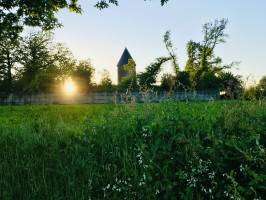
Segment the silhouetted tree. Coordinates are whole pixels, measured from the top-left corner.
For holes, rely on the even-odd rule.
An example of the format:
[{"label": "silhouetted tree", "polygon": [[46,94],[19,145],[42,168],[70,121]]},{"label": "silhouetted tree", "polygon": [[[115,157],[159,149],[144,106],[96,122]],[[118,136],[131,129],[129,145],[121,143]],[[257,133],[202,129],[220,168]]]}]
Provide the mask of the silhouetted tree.
[{"label": "silhouetted tree", "polygon": [[49,90],[50,86],[55,78],[56,73],[55,72],[54,59],[50,51],[51,49],[51,37],[50,33],[39,32],[32,34],[28,37],[23,40],[22,49],[22,58],[20,62],[22,66],[20,70],[20,86],[22,87],[22,91],[26,93],[33,93],[46,92]]},{"label": "silhouetted tree", "polygon": [[259,91],[260,95],[261,96],[266,97],[266,76],[263,76],[260,80],[257,86],[257,90]]},{"label": "silhouetted tree", "polygon": [[16,70],[16,65],[20,60],[20,48],[19,50],[20,45],[20,41],[21,37],[16,40],[12,40],[9,35],[10,34],[3,35],[3,33],[0,37],[0,89],[1,93],[9,94],[13,92],[14,80],[14,73]]},{"label": "silhouetted tree", "polygon": [[235,99],[240,97],[243,93],[244,89],[243,85],[243,81],[241,80],[241,76],[232,74],[231,72],[223,72],[219,74],[220,84],[220,90],[225,92],[225,96],[228,98]]},{"label": "silhouetted tree", "polygon": [[185,71],[181,71],[176,75],[175,80],[175,88],[179,90],[189,90],[191,89],[191,85],[189,75],[189,73]]},{"label": "silhouetted tree", "polygon": [[84,93],[88,92],[90,88],[91,88],[93,84],[92,82],[92,78],[94,74],[95,70],[92,65],[90,61],[91,60],[81,60],[81,62],[80,60],[73,71],[72,70],[71,76],[72,80],[76,83],[79,92]]},{"label": "silhouetted tree", "polygon": [[[211,89],[217,87],[217,73],[218,73],[225,69],[231,68],[234,63],[227,65],[222,65],[222,59],[215,56],[214,51],[217,45],[225,42],[226,35],[225,31],[228,20],[223,19],[221,20],[216,20],[212,23],[207,23],[203,25],[203,30],[204,38],[202,42],[200,43],[189,41],[187,45],[187,50],[188,58],[187,63],[185,69],[190,75],[190,80],[194,89]],[[208,84],[212,82],[214,80],[213,84]]]},{"label": "silhouetted tree", "polygon": [[[50,30],[56,27],[60,27],[61,25],[58,21],[57,17],[57,13],[61,10],[66,9],[71,12],[80,13],[82,12],[81,6],[79,4],[79,0],[32,0],[2,0],[0,3],[0,38],[3,32],[9,32],[12,41],[14,41],[23,30],[24,26],[29,26],[40,27],[44,30]],[[101,9],[109,7],[110,4],[118,5],[118,0],[99,0],[95,6],[96,8]],[[169,0],[161,0],[161,4],[163,5]]]},{"label": "silhouetted tree", "polygon": [[175,74],[176,77],[180,69],[177,61],[177,56],[173,46],[173,43],[172,43],[170,31],[167,31],[164,36],[164,40],[165,46],[168,52],[169,56],[170,58],[171,56],[172,66],[173,67]]},{"label": "silhouetted tree", "polygon": [[168,74],[163,74],[161,78],[161,84],[160,86],[163,91],[173,91],[175,87],[175,85],[176,77],[171,74],[167,73]]},{"label": "silhouetted tree", "polygon": [[77,62],[74,58],[71,52],[65,47],[61,44],[54,44],[52,40],[52,35],[48,32],[37,32],[39,33],[34,33],[24,39],[21,46],[20,51],[21,55],[19,72],[17,75],[18,82],[17,86],[17,90],[21,92],[28,93],[37,93],[58,92],[58,88],[63,80],[67,78],[72,75],[73,70],[76,69]]},{"label": "silhouetted tree", "polygon": [[257,100],[263,98],[261,95],[261,94],[257,86],[250,86],[244,90],[244,92],[243,96],[245,100]]},{"label": "silhouetted tree", "polygon": [[161,66],[168,61],[172,59],[171,57],[161,57],[154,60],[156,61],[150,64],[150,65],[146,67],[145,72],[143,72],[137,75],[138,82],[140,87],[143,89],[148,89],[152,88],[156,81],[158,75],[161,70]]},{"label": "silhouetted tree", "polygon": [[110,75],[110,73],[105,69],[102,74],[102,76],[99,86],[98,86],[100,90],[105,91],[111,91],[112,89],[112,81]]}]

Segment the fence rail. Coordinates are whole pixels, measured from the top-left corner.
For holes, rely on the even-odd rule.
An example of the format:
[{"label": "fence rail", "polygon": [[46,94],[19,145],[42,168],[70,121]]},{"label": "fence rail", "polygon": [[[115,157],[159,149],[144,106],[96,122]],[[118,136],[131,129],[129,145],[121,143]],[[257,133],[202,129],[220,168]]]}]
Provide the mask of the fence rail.
[{"label": "fence rail", "polygon": [[150,92],[142,93],[138,92],[128,93],[93,93],[85,94],[67,95],[51,94],[29,95],[20,96],[18,95],[11,95],[4,97],[0,97],[0,104],[13,104],[17,105],[32,104],[86,104],[93,103],[97,104],[116,103],[125,103],[134,101],[135,102],[159,102],[167,99],[180,100],[204,100],[208,101],[211,100],[215,100],[219,98],[218,92],[208,91],[203,91],[185,92],[180,92],[171,93],[163,92]]}]

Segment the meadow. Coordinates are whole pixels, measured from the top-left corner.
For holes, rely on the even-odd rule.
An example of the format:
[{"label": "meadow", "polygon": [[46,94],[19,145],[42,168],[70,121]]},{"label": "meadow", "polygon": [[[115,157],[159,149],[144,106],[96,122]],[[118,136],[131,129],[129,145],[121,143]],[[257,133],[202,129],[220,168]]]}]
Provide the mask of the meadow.
[{"label": "meadow", "polygon": [[241,101],[184,102],[165,101],[157,104],[99,105],[78,105],[0,106],[0,199],[54,199],[58,200],[73,199],[85,200],[92,199],[265,199],[266,192],[266,102],[262,101],[247,102]]}]

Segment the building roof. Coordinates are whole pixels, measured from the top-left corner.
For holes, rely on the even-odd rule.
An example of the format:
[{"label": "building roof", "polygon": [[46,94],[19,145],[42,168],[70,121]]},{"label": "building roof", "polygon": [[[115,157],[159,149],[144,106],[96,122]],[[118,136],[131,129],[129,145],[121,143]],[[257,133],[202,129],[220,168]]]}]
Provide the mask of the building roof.
[{"label": "building roof", "polygon": [[121,66],[128,64],[128,61],[129,59],[133,59],[130,54],[127,48],[126,47],[117,65],[118,67]]}]

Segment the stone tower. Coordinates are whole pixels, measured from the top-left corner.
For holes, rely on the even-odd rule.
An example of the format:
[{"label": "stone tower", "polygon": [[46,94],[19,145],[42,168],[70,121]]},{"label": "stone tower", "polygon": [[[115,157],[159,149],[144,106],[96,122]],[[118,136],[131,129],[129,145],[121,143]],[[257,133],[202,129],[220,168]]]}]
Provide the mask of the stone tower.
[{"label": "stone tower", "polygon": [[[134,60],[133,59],[130,54],[127,48],[126,47],[117,65],[118,69],[118,85],[121,82],[122,78],[123,78],[129,75],[127,71],[124,69],[124,65],[127,65],[130,59]],[[134,65],[134,70],[136,75],[136,69]]]}]

